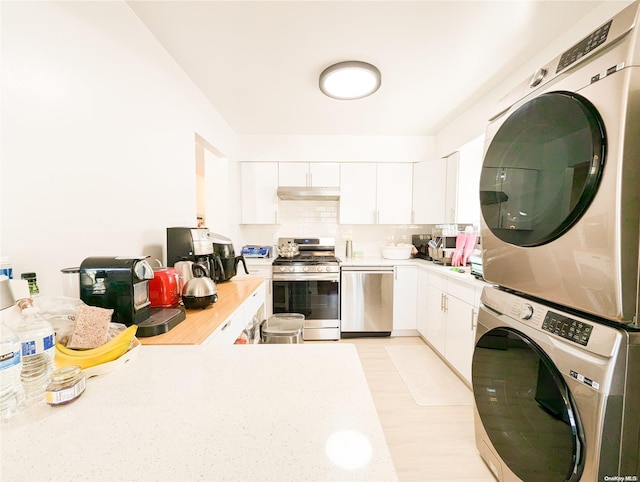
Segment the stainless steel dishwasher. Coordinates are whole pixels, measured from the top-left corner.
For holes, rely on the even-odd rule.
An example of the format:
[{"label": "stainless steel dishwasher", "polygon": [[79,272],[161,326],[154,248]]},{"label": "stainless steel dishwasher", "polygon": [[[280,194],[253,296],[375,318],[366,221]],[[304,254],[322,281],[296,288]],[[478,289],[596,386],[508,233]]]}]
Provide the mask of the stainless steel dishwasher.
[{"label": "stainless steel dishwasher", "polygon": [[352,266],[342,266],[341,271],[341,336],[345,338],[354,337],[389,336],[392,330],[393,316],[394,267]]}]

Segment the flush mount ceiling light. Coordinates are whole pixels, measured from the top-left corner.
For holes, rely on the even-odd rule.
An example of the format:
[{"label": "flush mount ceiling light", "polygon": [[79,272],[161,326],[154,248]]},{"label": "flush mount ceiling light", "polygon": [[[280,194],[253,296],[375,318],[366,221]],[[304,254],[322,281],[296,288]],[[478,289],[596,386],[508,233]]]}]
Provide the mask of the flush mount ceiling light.
[{"label": "flush mount ceiling light", "polygon": [[381,84],[381,73],[376,67],[368,63],[359,61],[345,61],[327,67],[320,75],[319,84],[320,90],[326,95],[335,99],[348,100],[359,99],[370,95],[377,91]]}]

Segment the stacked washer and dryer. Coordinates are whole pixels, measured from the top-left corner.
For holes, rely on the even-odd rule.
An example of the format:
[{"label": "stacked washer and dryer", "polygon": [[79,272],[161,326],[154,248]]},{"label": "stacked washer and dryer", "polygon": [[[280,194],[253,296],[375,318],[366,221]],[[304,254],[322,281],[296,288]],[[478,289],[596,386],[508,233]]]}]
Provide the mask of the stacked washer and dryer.
[{"label": "stacked washer and dryer", "polygon": [[502,100],[488,126],[480,186],[484,278],[495,286],[483,290],[472,367],[472,382],[475,400],[476,442],[481,455],[499,481],[637,481],[640,474],[640,323],[638,309],[639,278],[640,166],[640,51],[639,2],[635,2],[542,68]]}]

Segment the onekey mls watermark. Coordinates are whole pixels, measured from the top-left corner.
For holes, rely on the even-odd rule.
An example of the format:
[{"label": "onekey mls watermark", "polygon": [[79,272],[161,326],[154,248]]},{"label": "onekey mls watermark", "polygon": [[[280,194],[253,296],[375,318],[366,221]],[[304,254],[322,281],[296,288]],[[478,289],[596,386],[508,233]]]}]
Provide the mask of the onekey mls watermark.
[{"label": "onekey mls watermark", "polygon": [[612,476],[605,475],[603,479],[606,482],[638,482],[638,476],[636,475],[628,475],[622,476],[618,475]]}]

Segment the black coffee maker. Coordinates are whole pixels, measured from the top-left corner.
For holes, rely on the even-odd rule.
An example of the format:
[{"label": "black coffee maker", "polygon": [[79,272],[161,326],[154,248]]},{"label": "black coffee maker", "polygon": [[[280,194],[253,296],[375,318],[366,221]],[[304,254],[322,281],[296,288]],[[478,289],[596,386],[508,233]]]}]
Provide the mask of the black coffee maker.
[{"label": "black coffee maker", "polygon": [[208,228],[172,227],[167,227],[167,266],[172,267],[179,261],[191,261],[203,265],[210,274],[214,272],[213,266],[216,262],[213,250],[211,235]]},{"label": "black coffee maker", "polygon": [[220,282],[227,281],[237,274],[237,265],[242,262],[245,273],[249,274],[243,254],[236,257],[232,241],[228,238],[219,234],[211,233],[211,237],[213,249],[213,254],[216,260],[215,268],[210,272],[215,273],[215,278],[216,282]]},{"label": "black coffee maker", "polygon": [[148,281],[154,277],[153,269],[146,260],[147,256],[143,257],[89,257],[82,262],[79,269],[80,285],[80,297],[82,301],[91,306],[113,309],[112,321],[122,323],[126,325],[139,324],[150,317],[150,307]]}]

